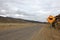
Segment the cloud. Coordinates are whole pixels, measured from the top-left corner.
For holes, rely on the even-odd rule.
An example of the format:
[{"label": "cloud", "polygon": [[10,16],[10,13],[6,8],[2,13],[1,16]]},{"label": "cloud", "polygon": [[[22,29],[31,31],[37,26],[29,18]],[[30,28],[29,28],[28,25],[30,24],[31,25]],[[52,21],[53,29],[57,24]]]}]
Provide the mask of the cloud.
[{"label": "cloud", "polygon": [[39,21],[43,21],[41,22],[48,21],[46,20],[49,15],[51,15],[55,16],[59,14],[60,14],[60,7],[59,3],[60,5],[60,0],[0,0],[0,15],[2,16],[6,16],[16,18],[20,18],[25,19]]}]

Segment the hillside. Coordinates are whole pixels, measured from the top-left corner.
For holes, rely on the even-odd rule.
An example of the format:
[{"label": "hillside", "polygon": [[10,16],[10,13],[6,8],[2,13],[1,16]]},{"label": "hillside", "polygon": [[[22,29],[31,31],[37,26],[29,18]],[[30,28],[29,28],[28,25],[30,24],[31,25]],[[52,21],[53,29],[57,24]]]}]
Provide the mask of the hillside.
[{"label": "hillside", "polygon": [[21,19],[12,18],[8,17],[4,17],[0,16],[0,23],[24,23],[28,22],[33,23],[42,23],[37,21],[32,21]]}]

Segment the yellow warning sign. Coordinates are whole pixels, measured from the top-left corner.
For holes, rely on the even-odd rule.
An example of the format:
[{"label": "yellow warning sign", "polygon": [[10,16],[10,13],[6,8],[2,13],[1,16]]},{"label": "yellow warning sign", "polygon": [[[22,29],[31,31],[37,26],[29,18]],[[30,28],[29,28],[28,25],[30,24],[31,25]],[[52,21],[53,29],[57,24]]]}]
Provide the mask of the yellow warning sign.
[{"label": "yellow warning sign", "polygon": [[48,18],[48,22],[51,23],[53,23],[55,21],[55,17],[50,15]]}]

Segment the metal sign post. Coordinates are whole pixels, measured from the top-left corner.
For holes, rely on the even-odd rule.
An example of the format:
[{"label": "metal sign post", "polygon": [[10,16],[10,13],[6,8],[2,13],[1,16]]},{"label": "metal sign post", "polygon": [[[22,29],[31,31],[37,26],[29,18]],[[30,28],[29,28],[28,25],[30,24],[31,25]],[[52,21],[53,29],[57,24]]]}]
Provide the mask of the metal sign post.
[{"label": "metal sign post", "polygon": [[53,36],[53,32],[52,27],[54,20],[55,22],[55,17],[50,15],[48,18],[48,22],[50,23],[51,32],[50,30],[51,34],[51,36],[52,40],[54,40]]},{"label": "metal sign post", "polygon": [[52,40],[54,40],[53,34],[52,25],[51,23],[50,25],[51,31],[50,32]]}]

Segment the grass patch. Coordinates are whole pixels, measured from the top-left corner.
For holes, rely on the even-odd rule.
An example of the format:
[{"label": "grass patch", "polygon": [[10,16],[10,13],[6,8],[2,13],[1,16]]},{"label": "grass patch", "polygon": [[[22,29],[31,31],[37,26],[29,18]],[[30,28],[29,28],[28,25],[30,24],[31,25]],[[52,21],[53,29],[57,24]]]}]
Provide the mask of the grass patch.
[{"label": "grass patch", "polygon": [[38,23],[0,23],[0,30],[8,30],[12,29],[21,28],[29,27],[40,26],[42,24]]}]

